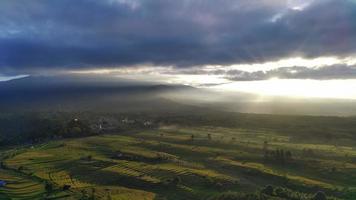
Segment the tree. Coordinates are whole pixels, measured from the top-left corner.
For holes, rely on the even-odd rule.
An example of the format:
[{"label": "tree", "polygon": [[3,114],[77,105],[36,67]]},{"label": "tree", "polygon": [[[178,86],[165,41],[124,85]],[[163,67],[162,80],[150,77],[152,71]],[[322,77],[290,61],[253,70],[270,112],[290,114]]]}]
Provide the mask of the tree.
[{"label": "tree", "polygon": [[336,168],[337,167],[332,167],[331,170],[332,173],[335,173],[337,171]]},{"label": "tree", "polygon": [[264,141],[263,146],[263,150],[264,152],[268,151],[268,141]]},{"label": "tree", "polygon": [[79,127],[73,127],[69,129],[69,132],[70,136],[75,137],[82,135],[82,129]]},{"label": "tree", "polygon": [[0,168],[2,169],[6,169],[6,166],[4,162],[2,160],[0,163]]},{"label": "tree", "polygon": [[86,190],[82,190],[81,192],[81,196],[80,200],[88,200],[89,198],[89,197]]},{"label": "tree", "polygon": [[274,186],[268,185],[266,187],[262,189],[262,193],[269,195],[273,195],[274,188],[272,187]]},{"label": "tree", "polygon": [[80,120],[78,119],[74,119],[69,122],[68,122],[66,126],[66,130],[67,130],[65,134],[66,137],[78,137],[86,135],[91,135],[92,133],[92,131],[88,123]]},{"label": "tree", "polygon": [[285,156],[285,157],[287,160],[291,160],[292,159],[292,155],[291,151],[286,151]]},{"label": "tree", "polygon": [[284,163],[285,159],[285,157],[284,150],[282,149],[278,149],[275,151],[274,158],[277,162]]},{"label": "tree", "polygon": [[45,184],[45,189],[47,193],[48,194],[52,192],[53,190],[53,186],[50,182],[46,181]]},{"label": "tree", "polygon": [[309,157],[314,156],[314,151],[312,149],[308,149],[304,148],[302,151],[303,156]]},{"label": "tree", "polygon": [[274,193],[276,197],[277,196],[279,197],[288,199],[289,195],[291,192],[290,190],[280,187],[278,187],[274,189]]},{"label": "tree", "polygon": [[210,200],[262,200],[258,195],[254,194],[246,194],[234,192],[225,192],[220,194],[219,194],[209,199]]},{"label": "tree", "polygon": [[178,185],[181,181],[181,180],[179,176],[176,176],[172,181],[171,183],[174,185]]},{"label": "tree", "polygon": [[87,158],[88,161],[92,161],[92,155],[88,155]]},{"label": "tree", "polygon": [[64,186],[63,184],[62,190],[65,191],[69,190],[71,187],[71,185],[69,185],[65,184]]},{"label": "tree", "polygon": [[105,189],[107,193],[107,200],[112,200],[110,189]]},{"label": "tree", "polygon": [[92,188],[92,193],[90,199],[91,200],[95,200],[96,199],[95,196],[95,192],[96,192],[95,188]]},{"label": "tree", "polygon": [[270,152],[268,151],[264,151],[264,159],[267,160],[268,160]]}]

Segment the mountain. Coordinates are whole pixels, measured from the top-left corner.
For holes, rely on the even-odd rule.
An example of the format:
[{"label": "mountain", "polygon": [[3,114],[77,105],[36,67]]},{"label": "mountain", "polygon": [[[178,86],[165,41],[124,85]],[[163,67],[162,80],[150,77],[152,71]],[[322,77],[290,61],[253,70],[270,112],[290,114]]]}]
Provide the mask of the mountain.
[{"label": "mountain", "polygon": [[45,111],[49,110],[54,111],[64,111],[68,110],[73,111],[121,111],[146,109],[164,109],[177,107],[176,103],[164,98],[165,94],[176,92],[199,90],[190,86],[178,85],[166,85],[147,82],[138,82],[130,80],[120,79],[110,79],[102,77],[64,76],[52,76],[48,77],[42,76],[33,76],[4,82],[0,82],[0,92],[1,96],[0,103],[0,109],[4,111]]}]

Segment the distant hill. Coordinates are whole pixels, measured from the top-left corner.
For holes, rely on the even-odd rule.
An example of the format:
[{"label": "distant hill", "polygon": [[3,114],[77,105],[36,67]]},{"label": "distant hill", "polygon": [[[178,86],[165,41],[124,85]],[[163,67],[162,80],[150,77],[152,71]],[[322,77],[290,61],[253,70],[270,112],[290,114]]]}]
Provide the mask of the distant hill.
[{"label": "distant hill", "polygon": [[296,115],[350,116],[356,116],[356,100],[328,99],[297,99],[282,97],[263,97],[263,101],[259,95],[248,93],[238,93],[197,88],[184,85],[165,84],[149,82],[141,82],[117,78],[109,78],[105,76],[33,76],[4,82],[0,82],[0,108],[2,112],[25,111],[84,111],[107,112],[128,112],[132,111],[139,112],[143,111],[156,112],[188,112],[192,113],[198,110],[202,112],[209,110],[246,113],[269,114]]},{"label": "distant hill", "polygon": [[146,82],[137,82],[121,79],[114,79],[96,78],[77,76],[53,76],[49,77],[35,76],[3,82],[0,82],[0,95],[1,93],[0,106],[1,110],[8,111],[48,111],[46,110],[56,111],[120,111],[156,109],[173,109],[182,106],[163,98],[164,94],[166,93],[199,90],[190,86],[178,85],[165,85]]}]

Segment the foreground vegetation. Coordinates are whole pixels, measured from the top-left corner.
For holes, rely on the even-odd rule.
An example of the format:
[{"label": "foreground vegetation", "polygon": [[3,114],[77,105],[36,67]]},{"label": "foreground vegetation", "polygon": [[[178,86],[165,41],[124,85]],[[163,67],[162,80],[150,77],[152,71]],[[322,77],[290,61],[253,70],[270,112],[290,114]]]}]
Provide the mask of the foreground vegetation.
[{"label": "foreground vegetation", "polygon": [[143,199],[152,200],[205,199],[218,200],[251,199],[294,199],[306,200],[317,199],[356,199],[356,149],[349,145],[319,144],[312,142],[297,142],[287,135],[268,130],[261,130],[231,127],[161,125],[157,128],[150,128],[98,135],[82,138],[70,138],[11,148],[4,148],[1,154],[1,168],[0,179],[9,182],[5,187],[0,187],[0,199],[109,199],[132,200]]}]

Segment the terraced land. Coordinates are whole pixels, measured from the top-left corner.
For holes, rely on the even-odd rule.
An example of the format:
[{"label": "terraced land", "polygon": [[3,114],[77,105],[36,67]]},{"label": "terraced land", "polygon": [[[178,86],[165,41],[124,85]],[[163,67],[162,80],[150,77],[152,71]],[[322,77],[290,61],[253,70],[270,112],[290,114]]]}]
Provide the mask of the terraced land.
[{"label": "terraced land", "polygon": [[[60,140],[30,147],[25,147],[2,152],[4,169],[0,171],[0,180],[5,180],[9,183],[0,189],[0,199],[79,199],[157,200],[170,199],[175,200],[198,199],[207,199],[223,192],[231,191],[258,192],[267,185],[280,186],[305,195],[309,196],[321,190],[334,199],[355,199],[356,189],[356,149],[349,146],[340,146],[300,143],[292,143],[288,136],[275,134],[267,131],[256,131],[211,127],[197,127],[193,128],[175,127],[163,127],[157,130],[149,130],[122,134],[104,135],[83,138]],[[291,153],[282,161],[276,160],[273,152],[278,149]],[[45,183],[50,183],[54,189],[50,192],[45,189]],[[70,187],[63,191],[64,186]]]},{"label": "terraced land", "polygon": [[42,197],[45,192],[44,187],[44,185],[40,183],[24,177],[18,176],[14,174],[1,170],[0,171],[0,179],[2,180],[6,180],[7,183],[6,188],[4,188],[0,190],[0,199],[25,199],[38,198]]}]

